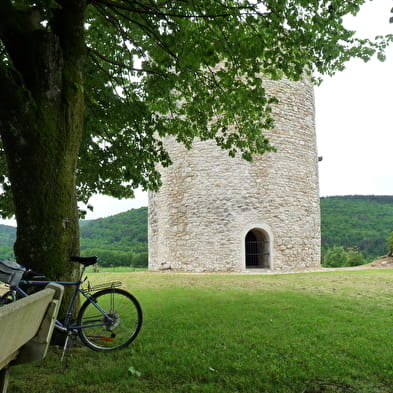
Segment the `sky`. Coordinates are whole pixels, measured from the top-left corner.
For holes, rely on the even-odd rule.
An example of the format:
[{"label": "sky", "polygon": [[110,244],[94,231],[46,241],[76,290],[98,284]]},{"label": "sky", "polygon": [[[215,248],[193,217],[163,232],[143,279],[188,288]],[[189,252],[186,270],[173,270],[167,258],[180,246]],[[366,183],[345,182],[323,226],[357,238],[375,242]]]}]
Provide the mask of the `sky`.
[{"label": "sky", "polygon": [[[386,51],[387,57],[385,63],[374,59],[367,63],[360,60],[351,60],[347,65],[345,70],[332,77],[326,77],[322,85],[315,88],[316,122],[318,154],[324,158],[319,164],[320,196],[365,194],[366,195],[393,195],[393,121],[391,108],[393,103],[393,46]],[[347,17],[345,23],[347,27],[357,31],[359,37],[373,38],[377,35],[393,34],[393,24],[389,24],[393,0],[373,0],[366,3],[356,17]],[[119,200],[101,195],[94,196],[89,203],[94,206],[94,211],[87,214],[86,219],[93,219],[112,215],[125,211],[147,205],[147,194],[136,189],[136,198],[131,200]],[[15,220],[0,220],[0,224],[15,225]]]},{"label": "sky", "polygon": [[[323,157],[323,161],[319,164],[320,196],[356,194],[393,195],[393,167],[392,163],[393,135],[392,107],[393,101],[393,46],[387,50],[387,59],[384,63],[374,59],[367,63],[360,60],[353,60],[348,63],[346,70],[337,74],[331,78],[326,78],[320,87],[315,88],[317,140],[318,144],[318,155]],[[375,0],[365,4],[357,16],[346,20],[346,26],[359,32],[359,36],[373,38],[379,34],[393,34],[393,25],[389,21],[393,4],[393,0]]]}]

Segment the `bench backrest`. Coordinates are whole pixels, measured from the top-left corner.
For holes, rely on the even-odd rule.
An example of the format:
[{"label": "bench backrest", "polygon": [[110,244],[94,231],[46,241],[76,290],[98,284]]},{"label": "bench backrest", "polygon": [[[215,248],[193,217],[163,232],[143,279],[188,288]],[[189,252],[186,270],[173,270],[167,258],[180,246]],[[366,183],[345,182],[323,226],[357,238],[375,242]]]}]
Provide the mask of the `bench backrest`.
[{"label": "bench backrest", "polygon": [[46,288],[30,296],[20,299],[13,303],[0,307],[0,370],[5,367],[14,359],[14,364],[30,362],[36,360],[41,360],[46,354],[63,294],[64,288],[57,284],[49,284]]}]

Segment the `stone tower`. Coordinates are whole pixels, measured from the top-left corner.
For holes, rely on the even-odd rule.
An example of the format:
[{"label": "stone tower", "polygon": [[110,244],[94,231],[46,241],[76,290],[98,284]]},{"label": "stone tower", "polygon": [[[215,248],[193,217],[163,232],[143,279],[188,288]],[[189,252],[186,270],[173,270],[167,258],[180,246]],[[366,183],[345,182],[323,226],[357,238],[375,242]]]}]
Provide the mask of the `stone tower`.
[{"label": "stone tower", "polygon": [[217,147],[214,142],[196,142],[190,152],[171,138],[166,139],[165,143],[174,164],[168,168],[161,170],[163,184],[159,192],[149,194],[149,270],[171,269],[175,271],[211,272],[271,270],[276,271],[320,266],[320,219],[318,173],[318,161],[316,145],[313,86],[309,80],[296,81],[265,81],[265,88],[280,100],[274,107],[275,129],[265,133],[277,149],[277,153],[269,153],[256,157],[251,164],[239,158],[230,158],[225,151]]}]

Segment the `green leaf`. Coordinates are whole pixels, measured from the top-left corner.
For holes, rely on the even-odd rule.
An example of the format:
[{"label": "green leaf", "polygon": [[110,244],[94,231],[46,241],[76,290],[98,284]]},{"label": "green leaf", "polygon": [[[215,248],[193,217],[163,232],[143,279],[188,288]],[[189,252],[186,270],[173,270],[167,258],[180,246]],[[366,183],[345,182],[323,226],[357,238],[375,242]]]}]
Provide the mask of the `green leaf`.
[{"label": "green leaf", "polygon": [[142,374],[133,367],[132,366],[128,368],[128,371],[130,375],[138,377],[141,377]]}]

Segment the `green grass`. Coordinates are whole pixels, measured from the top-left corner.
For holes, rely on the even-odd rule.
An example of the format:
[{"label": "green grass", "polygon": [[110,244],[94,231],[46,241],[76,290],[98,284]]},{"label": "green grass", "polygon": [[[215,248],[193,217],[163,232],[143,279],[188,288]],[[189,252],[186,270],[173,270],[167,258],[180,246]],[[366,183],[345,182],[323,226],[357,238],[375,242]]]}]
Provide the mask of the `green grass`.
[{"label": "green grass", "polygon": [[199,275],[148,273],[100,273],[89,277],[96,283],[120,279],[140,301],[144,311],[144,324],[139,337],[126,349],[111,353],[96,353],[84,347],[69,349],[64,364],[60,363],[60,349],[53,347],[43,362],[12,367],[9,393],[64,393],[124,393],[128,392],[145,393],[183,393],[198,392],[227,393],[377,393],[392,393],[393,386],[393,269],[297,274],[255,275]]}]

